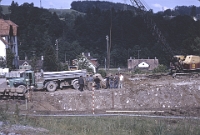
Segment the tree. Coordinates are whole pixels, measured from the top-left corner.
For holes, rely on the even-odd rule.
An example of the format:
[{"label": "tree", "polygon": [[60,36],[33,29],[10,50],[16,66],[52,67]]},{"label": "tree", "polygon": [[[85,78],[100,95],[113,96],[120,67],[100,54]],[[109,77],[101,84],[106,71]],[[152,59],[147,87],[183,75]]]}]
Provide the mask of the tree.
[{"label": "tree", "polygon": [[5,68],[6,66],[6,61],[1,55],[0,60],[0,68]]},{"label": "tree", "polygon": [[36,71],[37,63],[37,59],[34,55],[31,60],[30,66],[31,65],[33,71]]},{"label": "tree", "polygon": [[7,66],[9,69],[13,69],[13,63],[14,55],[11,50],[12,49],[7,48],[6,51],[6,56]]},{"label": "tree", "polygon": [[196,16],[196,6],[192,6],[191,9],[190,16],[194,16],[192,17]]},{"label": "tree", "polygon": [[50,45],[50,46],[46,48],[44,58],[44,70],[49,71],[56,71],[58,66],[57,63],[55,52],[53,46]]},{"label": "tree", "polygon": [[196,55],[200,55],[200,37],[196,37],[194,40],[194,44],[191,46]]},{"label": "tree", "polygon": [[3,16],[2,12],[3,10],[1,5],[1,1],[3,0],[0,0],[0,18],[4,17]]},{"label": "tree", "polygon": [[172,12],[171,9],[168,9],[164,11],[164,15],[171,16]]}]

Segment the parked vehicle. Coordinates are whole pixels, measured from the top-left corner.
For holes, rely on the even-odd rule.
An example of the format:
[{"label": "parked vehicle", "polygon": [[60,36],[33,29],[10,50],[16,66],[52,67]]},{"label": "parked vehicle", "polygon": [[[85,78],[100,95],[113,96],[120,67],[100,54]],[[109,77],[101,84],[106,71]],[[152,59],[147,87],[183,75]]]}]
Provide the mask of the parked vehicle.
[{"label": "parked vehicle", "polygon": [[4,89],[1,89],[0,92],[1,95],[18,96],[25,96],[25,94],[29,89],[38,90],[46,90],[50,92],[56,91],[58,88],[63,89],[63,87],[67,86],[71,86],[75,89],[79,89],[78,78],[81,76],[85,77],[86,75],[86,70],[65,71],[53,72],[46,72],[34,73],[34,71],[28,70],[23,72],[22,72],[19,74],[17,74],[17,77],[8,78],[7,81],[8,88]]}]

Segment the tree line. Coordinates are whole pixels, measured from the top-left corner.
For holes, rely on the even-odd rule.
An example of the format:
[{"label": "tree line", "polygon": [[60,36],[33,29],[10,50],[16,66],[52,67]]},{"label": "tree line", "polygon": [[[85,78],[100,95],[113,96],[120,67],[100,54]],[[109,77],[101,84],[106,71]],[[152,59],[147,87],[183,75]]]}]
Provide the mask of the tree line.
[{"label": "tree line", "polygon": [[[166,57],[166,53],[162,48],[162,43],[158,42],[155,37],[147,27],[143,17],[136,14],[134,10],[130,6],[130,9],[124,10],[123,6],[119,7],[119,3],[115,3],[111,6],[110,2],[103,2],[104,8],[101,7],[100,1],[97,1],[95,7],[93,2],[93,6],[87,6],[87,3],[92,4],[88,1],[86,3],[82,2],[73,2],[71,4],[73,11],[68,13],[58,15],[56,12],[51,12],[47,9],[35,7],[33,3],[25,3],[19,6],[18,3],[12,2],[10,8],[10,15],[2,15],[4,19],[9,19],[18,25],[19,55],[20,59],[24,59],[25,55],[27,55],[29,59],[33,58],[32,52],[36,51],[35,55],[39,58],[40,56],[44,56],[44,64],[45,70],[57,70],[62,69],[58,63],[74,59],[83,52],[90,52],[91,56],[97,58],[101,66],[104,66],[107,53],[107,47],[106,36],[108,35],[110,40],[111,48],[110,56],[111,56],[110,67],[127,67],[127,59],[131,57],[134,58],[146,59],[151,58],[158,58],[160,63],[169,66],[170,57]],[[182,54],[187,55],[187,54],[200,55],[200,21],[196,21],[191,17],[195,14],[199,14],[199,7],[184,7],[176,7],[176,12],[167,10],[164,12],[152,13],[151,16],[164,35],[170,47],[178,54]],[[56,48],[55,43],[56,39],[58,42],[58,60],[55,54]],[[167,19],[163,16],[170,16],[174,14],[174,18]]]}]

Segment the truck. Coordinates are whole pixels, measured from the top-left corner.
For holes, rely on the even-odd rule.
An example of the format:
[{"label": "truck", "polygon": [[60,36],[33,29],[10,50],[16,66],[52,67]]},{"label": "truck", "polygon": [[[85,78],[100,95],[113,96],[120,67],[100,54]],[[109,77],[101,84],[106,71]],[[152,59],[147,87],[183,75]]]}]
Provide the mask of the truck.
[{"label": "truck", "polygon": [[29,70],[27,70],[23,72],[18,73],[20,74],[16,76],[18,77],[11,77],[7,79],[7,88],[0,88],[0,95],[5,96],[26,96],[27,91],[31,89],[32,90],[46,90],[50,92],[53,92],[57,90],[58,89],[62,89],[67,86],[70,87],[68,86],[72,87],[77,90],[79,88],[78,79],[81,76],[85,77],[87,73],[86,70],[65,71],[50,72],[46,72],[34,73],[36,72]]}]

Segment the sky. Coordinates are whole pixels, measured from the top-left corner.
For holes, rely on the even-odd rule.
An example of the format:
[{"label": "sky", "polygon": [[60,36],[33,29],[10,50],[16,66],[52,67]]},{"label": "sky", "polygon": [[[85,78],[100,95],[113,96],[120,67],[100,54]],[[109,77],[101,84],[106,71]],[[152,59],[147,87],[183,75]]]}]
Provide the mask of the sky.
[{"label": "sky", "polygon": [[[200,1],[198,0],[140,0],[145,6],[146,4],[148,9],[153,9],[154,12],[162,11],[168,9],[173,9],[177,6],[189,6],[194,5],[198,7],[200,6]],[[26,2],[29,3],[34,3],[34,6],[39,7],[40,7],[40,1],[43,8],[49,8],[66,9],[70,9],[72,1],[84,1],[82,0],[0,0],[1,1],[1,5],[11,5],[12,1],[16,2],[20,5]],[[107,1],[117,3],[125,3],[131,5],[132,5],[130,1],[131,0],[98,0],[101,1]],[[89,1],[91,0],[87,0]],[[96,0],[92,0],[94,1]]]}]

